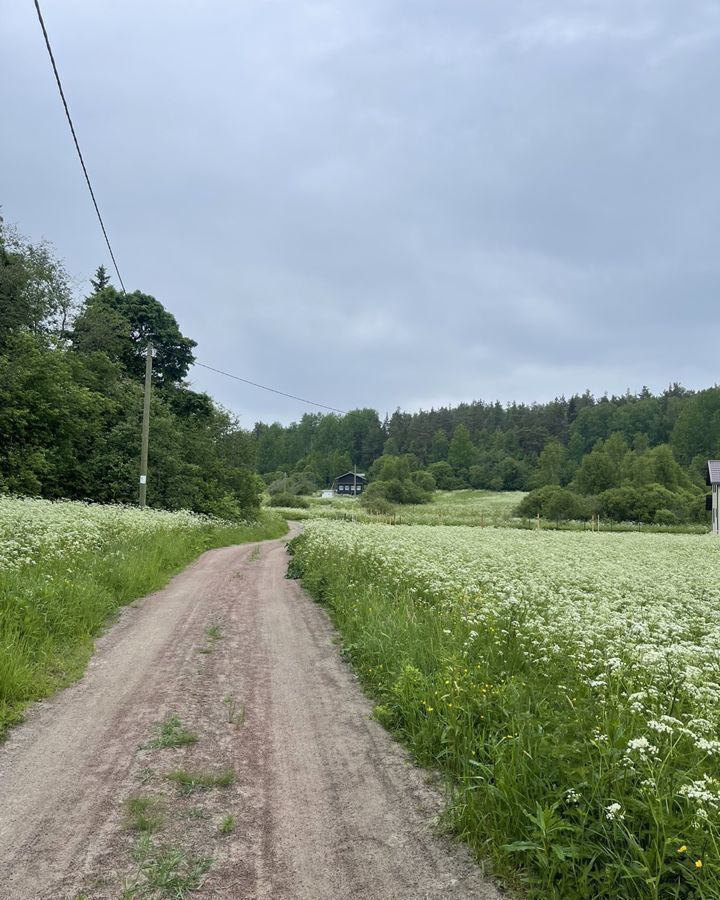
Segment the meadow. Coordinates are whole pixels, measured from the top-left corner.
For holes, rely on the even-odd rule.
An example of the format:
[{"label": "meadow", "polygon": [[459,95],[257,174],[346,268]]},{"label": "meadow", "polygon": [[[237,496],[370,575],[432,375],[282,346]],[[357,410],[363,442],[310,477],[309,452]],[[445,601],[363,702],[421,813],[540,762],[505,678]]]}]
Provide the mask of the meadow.
[{"label": "meadow", "polygon": [[498,492],[474,490],[454,491],[435,491],[432,502],[427,504],[397,506],[391,516],[381,516],[368,512],[357,498],[335,496],[331,499],[322,499],[315,497],[306,498],[309,504],[309,509],[285,508],[275,509],[290,520],[330,519],[371,523],[381,521],[390,524],[473,525],[477,526],[507,524],[511,522],[516,508],[524,496],[524,492]]},{"label": "meadow", "polygon": [[456,527],[404,527],[317,520],[295,541],[291,570],[329,610],[342,636],[344,650],[377,703],[376,717],[408,744],[419,762],[443,771],[450,791],[448,821],[507,884],[534,898],[608,898],[618,900],[720,897],[720,579],[720,542],[708,535],[623,534]]},{"label": "meadow", "polygon": [[282,518],[266,513],[255,523],[235,524],[186,512],[170,512],[121,506],[38,500],[0,495],[0,739],[9,725],[20,720],[24,706],[81,676],[92,650],[93,640],[117,608],[163,586],[169,578],[207,548],[282,536],[288,528]]}]

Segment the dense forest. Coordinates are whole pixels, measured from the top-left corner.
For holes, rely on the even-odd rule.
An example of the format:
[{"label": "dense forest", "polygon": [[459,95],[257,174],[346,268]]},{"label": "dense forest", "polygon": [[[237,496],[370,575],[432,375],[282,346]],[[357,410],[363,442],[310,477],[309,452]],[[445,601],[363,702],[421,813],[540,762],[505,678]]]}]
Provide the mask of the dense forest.
[{"label": "dense forest", "polygon": [[103,267],[98,269],[90,295],[77,303],[70,278],[48,244],[32,244],[0,220],[0,491],[54,498],[85,499],[106,502],[137,502],[145,351],[149,339],[157,350],[154,361],[148,503],[171,509],[182,507],[233,518],[246,518],[258,509],[263,484],[254,471],[254,441],[229,414],[217,408],[207,395],[191,392],[183,381],[193,360],[193,341],[182,335],[173,316],[154,298],[138,291],[125,294],[113,288]]},{"label": "dense forest", "polygon": [[71,281],[49,244],[32,244],[0,220],[0,490],[45,497],[136,502],[145,345],[151,339],[155,347],[148,502],[170,509],[182,507],[229,516],[244,516],[258,508],[262,489],[299,495],[330,484],[336,476],[353,468],[370,476],[369,501],[426,502],[434,489],[529,490],[522,512],[565,518],[601,513],[616,519],[664,522],[705,521],[704,478],[706,459],[720,455],[720,388],[691,392],[674,383],[657,396],[644,387],[638,394],[596,398],[588,392],[533,405],[477,402],[413,413],[397,411],[382,421],[375,409],[356,409],[342,416],[311,413],[288,426],[258,423],[252,432],[242,430],[231,415],[185,384],[196,343],[181,333],[173,316],[154,298],[139,291],[124,294],[113,287],[102,265],[97,271],[89,295],[77,302]]},{"label": "dense forest", "polygon": [[720,455],[720,388],[694,392],[673,383],[659,396],[644,388],[637,394],[596,398],[588,392],[533,405],[474,402],[456,407],[410,413],[398,411],[381,422],[374,409],[355,410],[343,416],[308,414],[289,426],[257,424],[254,431],[258,469],[271,485],[285,483],[289,473],[303,473],[293,483],[329,484],[334,476],[355,467],[385,485],[369,493],[396,502],[419,502],[433,485],[441,489],[533,490],[520,511],[532,516],[538,512],[556,518],[584,518],[598,512],[617,520],[652,521],[669,525],[677,521],[706,521],[704,480],[707,459]]}]

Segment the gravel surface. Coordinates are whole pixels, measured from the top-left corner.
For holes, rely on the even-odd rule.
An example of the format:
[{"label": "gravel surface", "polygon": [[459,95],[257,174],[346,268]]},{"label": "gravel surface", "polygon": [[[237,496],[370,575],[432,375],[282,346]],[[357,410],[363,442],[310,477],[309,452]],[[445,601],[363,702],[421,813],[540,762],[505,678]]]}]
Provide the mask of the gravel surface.
[{"label": "gravel surface", "polygon": [[[155,891],[152,880],[199,879],[198,897],[281,900],[422,900],[429,898],[500,899],[501,895],[463,848],[440,835],[434,825],[443,798],[371,716],[371,705],[338,652],[337,636],[324,611],[285,575],[287,556],[282,540],[209,551],[162,590],[126,608],[103,638],[83,680],[35,707],[0,749],[0,896],[5,900],[44,900],[183,896]],[[184,792],[165,775],[179,768],[208,775],[234,771],[233,784]],[[179,747],[150,748],[159,725],[172,714],[199,740]],[[133,829],[127,806],[130,798],[150,798],[162,823],[153,834]],[[230,815],[234,819],[221,834],[220,825]]]}]

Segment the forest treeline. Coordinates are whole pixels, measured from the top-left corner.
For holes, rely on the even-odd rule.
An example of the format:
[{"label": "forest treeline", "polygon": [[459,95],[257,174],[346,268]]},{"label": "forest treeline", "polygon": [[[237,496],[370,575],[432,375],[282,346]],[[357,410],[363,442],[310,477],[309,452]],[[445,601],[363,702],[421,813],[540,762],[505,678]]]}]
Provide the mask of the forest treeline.
[{"label": "forest treeline", "polygon": [[150,445],[148,503],[169,509],[186,508],[230,518],[248,518],[259,508],[263,483],[254,470],[254,438],[206,395],[191,391],[183,381],[193,360],[194,341],[182,335],[174,317],[153,297],[139,291],[123,294],[112,287],[103,266],[97,271],[90,295],[77,302],[71,280],[48,243],[32,244],[0,220],[0,491],[52,498],[86,499],[103,502],[137,502],[145,352],[149,339],[155,346]]},{"label": "forest treeline", "polygon": [[330,484],[334,476],[354,468],[383,483],[368,494],[395,502],[417,502],[427,498],[432,486],[448,490],[463,488],[532,491],[520,513],[563,519],[601,514],[616,520],[652,521],[660,524],[706,521],[704,479],[707,460],[720,455],[720,389],[715,387],[695,393],[674,383],[657,396],[644,387],[638,394],[596,398],[590,392],[533,405],[476,402],[415,413],[397,411],[382,421],[373,409],[354,410],[344,416],[307,414],[290,426],[257,424],[254,431],[258,469],[271,485],[287,484],[288,473],[296,473],[294,483]]},{"label": "forest treeline", "polygon": [[588,392],[537,405],[478,402],[414,413],[397,411],[381,420],[375,409],[356,409],[344,415],[309,413],[290,425],[259,423],[249,432],[205,394],[192,391],[185,382],[196,343],[182,334],[174,317],[153,297],[138,291],[125,294],[114,288],[101,265],[86,297],[76,302],[71,281],[49,244],[32,244],[0,221],[0,490],[29,495],[121,502],[136,502],[145,347],[151,339],[156,349],[151,420],[149,503],[171,509],[183,507],[226,516],[244,516],[258,508],[263,488],[295,495],[330,485],[335,477],[354,468],[371,476],[368,500],[397,503],[427,501],[435,489],[529,490],[522,512],[559,518],[582,517],[598,513],[618,519],[664,522],[706,520],[704,479],[706,460],[720,455],[720,388],[692,392],[675,383],[656,396],[645,387],[637,394],[597,398]]}]

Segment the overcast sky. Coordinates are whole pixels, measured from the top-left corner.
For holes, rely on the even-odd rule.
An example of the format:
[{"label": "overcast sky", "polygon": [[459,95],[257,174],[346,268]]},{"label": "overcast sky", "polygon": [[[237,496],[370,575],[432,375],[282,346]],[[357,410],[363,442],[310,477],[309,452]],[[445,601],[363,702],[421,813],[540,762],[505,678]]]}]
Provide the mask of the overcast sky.
[{"label": "overcast sky", "polygon": [[[126,287],[151,293],[175,314],[184,333],[196,340],[198,361],[333,406],[412,410],[476,399],[532,402],[590,389],[597,394],[662,388],[673,380],[698,388],[718,382],[717,330],[720,319],[720,3],[713,0],[235,0],[43,0],[45,18],[81,143]],[[0,82],[3,86],[0,197],[4,216],[32,238],[49,238],[83,288],[98,263],[110,263],[74,151],[31,0],[0,0]],[[311,408],[194,368],[191,383],[240,415],[246,428],[257,420],[289,422]]]}]

